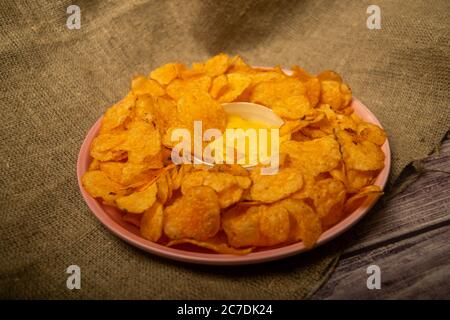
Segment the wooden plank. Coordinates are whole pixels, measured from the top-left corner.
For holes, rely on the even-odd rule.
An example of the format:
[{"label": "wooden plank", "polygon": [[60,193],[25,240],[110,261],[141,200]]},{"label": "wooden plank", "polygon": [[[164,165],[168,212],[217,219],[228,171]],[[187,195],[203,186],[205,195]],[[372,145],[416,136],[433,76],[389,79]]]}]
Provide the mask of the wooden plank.
[{"label": "wooden plank", "polygon": [[[443,252],[444,261],[440,260],[440,253],[436,253],[433,248],[433,244],[442,249],[441,242],[450,242],[441,231],[449,229],[450,223],[450,175],[442,171],[450,171],[450,139],[443,143],[440,151],[425,159],[422,164],[426,172],[416,176],[416,180],[407,188],[401,192],[388,198],[365,219],[346,235],[349,240],[349,246],[345,251],[337,268],[329,281],[315,294],[312,298],[388,298],[399,297],[403,298],[440,297],[450,298],[449,288],[450,270],[449,265],[450,259],[447,253]],[[375,293],[371,291],[367,294],[368,288],[354,285],[367,278],[365,267],[377,259],[381,259],[389,272],[390,280],[385,281],[384,285],[387,289]],[[406,261],[410,270],[406,273],[399,267],[403,264],[402,259]],[[424,265],[429,268],[428,272],[424,269]],[[373,259],[379,256],[383,258]]]},{"label": "wooden plank", "polygon": [[[450,225],[446,225],[429,232],[421,233],[409,238],[366,252],[342,260],[332,277],[313,298],[318,299],[399,299],[411,298],[418,299],[450,299]],[[373,264],[379,265],[381,272],[381,290],[368,290],[367,285],[367,267]]]},{"label": "wooden plank", "polygon": [[447,140],[443,145],[440,153],[429,157],[423,161],[423,166],[427,171],[423,173],[408,187],[402,192],[393,196],[388,196],[365,217],[354,229],[350,231],[348,236],[351,240],[345,254],[350,254],[354,251],[360,251],[367,247],[372,247],[378,244],[382,245],[392,239],[398,238],[408,234],[418,232],[422,229],[427,229],[434,225],[444,223],[450,220],[450,178],[450,174],[441,171],[450,171],[450,140]]}]

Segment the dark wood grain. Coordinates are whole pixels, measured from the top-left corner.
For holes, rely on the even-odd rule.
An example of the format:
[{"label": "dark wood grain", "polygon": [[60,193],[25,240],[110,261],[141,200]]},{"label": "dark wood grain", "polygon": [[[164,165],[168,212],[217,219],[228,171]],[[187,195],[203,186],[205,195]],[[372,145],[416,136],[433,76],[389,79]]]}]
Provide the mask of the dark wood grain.
[{"label": "dark wood grain", "polygon": [[[313,297],[318,299],[369,298],[450,298],[450,173],[450,141],[446,140],[439,151],[416,165],[420,172],[406,178],[413,181],[404,191],[394,195],[396,188],[360,223],[346,235],[350,243],[344,252],[337,268],[329,280]],[[367,277],[366,268],[371,264],[377,264],[382,270],[382,290],[368,290],[366,284]]]}]

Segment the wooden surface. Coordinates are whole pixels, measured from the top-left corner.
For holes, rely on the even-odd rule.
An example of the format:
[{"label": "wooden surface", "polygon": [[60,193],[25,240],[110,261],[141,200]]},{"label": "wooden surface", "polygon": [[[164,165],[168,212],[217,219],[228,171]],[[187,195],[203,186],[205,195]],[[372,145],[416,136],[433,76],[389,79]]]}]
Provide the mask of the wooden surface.
[{"label": "wooden surface", "polygon": [[[349,242],[335,271],[327,282],[313,295],[312,299],[450,299],[450,143],[448,139],[437,152],[416,166],[424,169],[421,174],[414,173],[406,175],[402,180],[411,182],[404,191],[398,192],[399,186],[392,188],[395,194],[385,198],[352,230],[346,236]],[[373,264],[378,265],[381,270],[381,290],[368,290],[366,283],[368,276],[367,267]]]}]

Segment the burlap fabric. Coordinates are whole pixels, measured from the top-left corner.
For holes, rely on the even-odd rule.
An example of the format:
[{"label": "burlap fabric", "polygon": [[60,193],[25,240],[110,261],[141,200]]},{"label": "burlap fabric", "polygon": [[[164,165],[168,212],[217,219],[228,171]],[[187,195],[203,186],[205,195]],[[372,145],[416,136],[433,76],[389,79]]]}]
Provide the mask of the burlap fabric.
[{"label": "burlap fabric", "polygon": [[[392,182],[408,162],[426,156],[439,142],[448,128],[450,114],[449,99],[449,1],[375,1],[381,8],[381,30],[369,30],[366,26],[368,1],[311,1],[272,0],[234,1],[76,1],[81,9],[81,30],[68,30],[66,25],[68,1],[16,1],[2,0],[0,14],[1,143],[0,148],[1,179],[0,296],[6,298],[302,298],[320,285],[332,270],[338,258],[338,241],[303,255],[269,264],[247,267],[205,267],[176,263],[147,254],[124,243],[108,232],[92,215],[79,193],[76,178],[76,158],[85,133],[107,107],[126,94],[132,75],[143,74],[168,61],[178,60],[188,63],[222,52],[241,55],[254,65],[299,64],[315,73],[327,68],[338,71],[352,87],[355,96],[362,100],[378,117],[388,132],[393,154]],[[66,287],[66,268],[72,264],[80,265],[82,274],[82,290],[69,291]]]}]

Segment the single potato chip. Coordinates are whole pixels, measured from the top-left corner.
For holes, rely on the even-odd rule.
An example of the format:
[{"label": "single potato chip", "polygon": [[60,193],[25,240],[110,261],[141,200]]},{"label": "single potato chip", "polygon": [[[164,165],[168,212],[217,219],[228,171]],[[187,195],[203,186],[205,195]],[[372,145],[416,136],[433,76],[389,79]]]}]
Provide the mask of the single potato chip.
[{"label": "single potato chip", "polygon": [[237,97],[241,95],[244,91],[250,84],[252,80],[250,76],[244,73],[239,73],[231,73],[227,74],[227,85],[223,94],[218,95],[218,101],[222,103],[234,101]]},{"label": "single potato chip", "polygon": [[317,182],[314,186],[313,197],[314,204],[316,211],[322,222],[323,229],[325,230],[332,226],[342,219],[344,204],[346,200],[346,187],[342,182],[336,179],[328,178]]},{"label": "single potato chip", "polygon": [[289,214],[291,219],[290,226],[291,226],[289,239],[294,242],[302,240],[306,248],[312,248],[316,243],[322,232],[322,226],[319,217],[310,206],[301,200],[289,199],[282,200],[279,205],[285,208]]},{"label": "single potato chip", "polygon": [[190,238],[201,241],[206,240],[214,236],[219,231],[220,225],[220,208],[217,195],[212,188],[204,186],[191,188],[171,205],[165,208],[164,213],[164,232],[170,239],[179,239]]},{"label": "single potato chip", "polygon": [[181,72],[187,68],[182,64],[180,63],[168,63],[154,70],[150,73],[150,78],[151,78],[155,80],[160,84],[162,85],[166,85],[176,78],[181,76]]},{"label": "single potato chip", "polygon": [[126,194],[125,188],[120,184],[112,180],[103,172],[99,170],[95,170],[93,171],[89,171],[84,174],[82,178],[82,183],[85,189],[92,197],[97,198],[101,198],[105,201],[110,202],[114,201],[117,198]]},{"label": "single potato chip", "polygon": [[137,76],[132,80],[132,84],[131,85],[133,94],[137,96],[145,94],[148,94],[155,97],[164,95],[165,91],[163,87],[156,81],[151,79],[147,79],[146,77],[142,76]]},{"label": "single potato chip", "polygon": [[120,209],[127,212],[137,214],[143,213],[144,211],[148,209],[155,203],[157,194],[157,187],[156,183],[153,183],[144,190],[142,191],[135,192],[127,196],[120,197],[115,200],[118,207]]},{"label": "single potato chip", "polygon": [[288,154],[293,166],[303,168],[312,175],[317,175],[323,172],[327,172],[337,167],[341,159],[340,146],[333,136],[324,136],[324,137],[304,142],[292,141],[292,140],[283,142],[280,146],[280,152]]},{"label": "single potato chip", "polygon": [[385,156],[383,152],[379,146],[367,140],[358,141],[357,137],[353,135],[345,130],[338,130],[337,136],[342,149],[343,158],[346,165],[347,169],[352,169],[364,171],[379,170],[383,168]]},{"label": "single potato chip", "polygon": [[250,196],[252,200],[269,203],[285,198],[299,190],[303,185],[303,177],[300,171],[296,168],[282,168],[277,174],[271,175],[262,175],[260,169],[256,169],[251,172],[251,178],[253,183],[250,189]]},{"label": "single potato chip", "polygon": [[153,205],[142,214],[142,218],[140,222],[140,231],[143,237],[151,241],[156,242],[161,238],[163,231],[163,217],[164,219],[163,205],[157,200]]},{"label": "single potato chip", "polygon": [[214,237],[204,241],[200,241],[192,239],[188,239],[172,240],[166,245],[170,247],[174,246],[187,243],[203,248],[211,250],[217,253],[225,254],[244,255],[252,252],[252,248],[238,249],[232,247],[227,244],[227,240],[219,237]]}]

